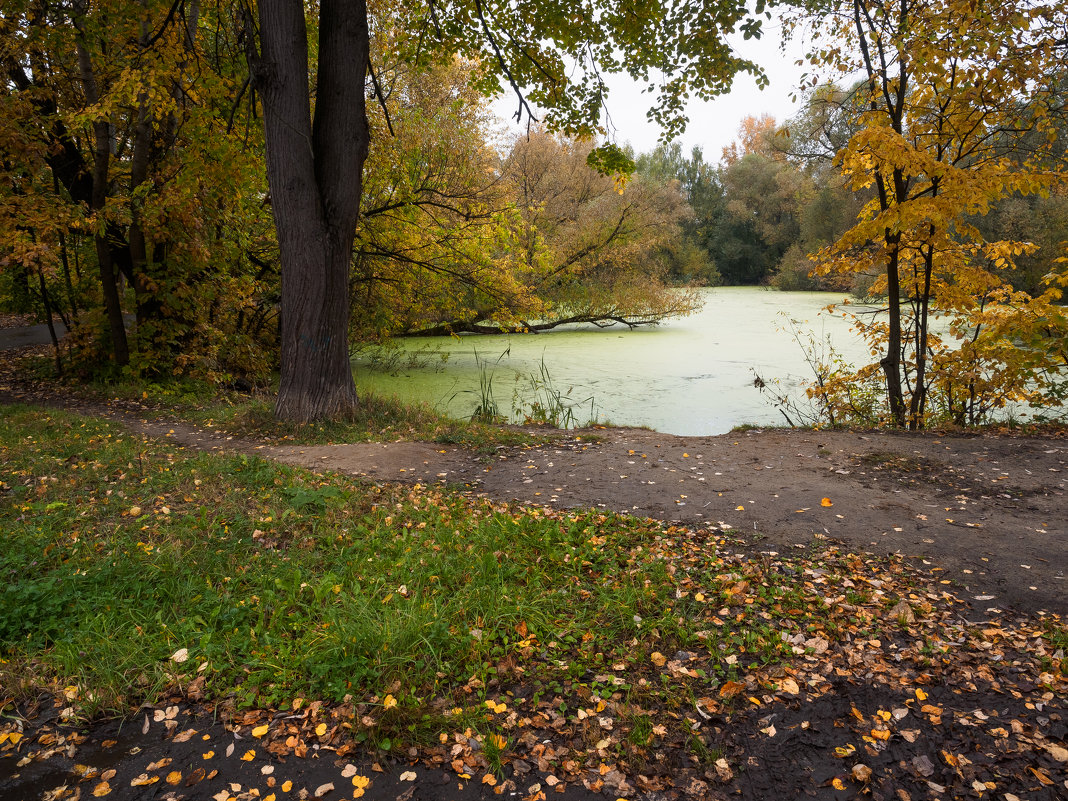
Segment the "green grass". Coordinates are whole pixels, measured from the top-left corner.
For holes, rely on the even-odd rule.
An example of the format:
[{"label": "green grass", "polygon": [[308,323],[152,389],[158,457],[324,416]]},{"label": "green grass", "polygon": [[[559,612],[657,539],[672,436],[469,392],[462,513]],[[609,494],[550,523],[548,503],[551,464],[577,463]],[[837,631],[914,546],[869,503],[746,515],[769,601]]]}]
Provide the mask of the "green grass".
[{"label": "green grass", "polygon": [[534,445],[551,441],[550,437],[530,433],[519,428],[473,420],[458,420],[442,414],[427,404],[404,404],[394,398],[384,398],[371,394],[363,394],[360,399],[360,407],[351,420],[314,423],[290,423],[275,421],[273,414],[273,397],[265,396],[218,399],[207,405],[178,410],[181,416],[192,423],[214,425],[234,435],[251,438],[280,439],[303,444],[319,444],[341,442],[416,440],[462,445],[480,450],[491,450],[498,445]]},{"label": "green grass", "polygon": [[[352,724],[354,739],[382,748],[430,741],[452,726],[503,737],[506,715],[523,702],[582,723],[611,703],[630,748],[643,748],[655,726],[665,725],[681,746],[690,737],[684,717],[729,682],[744,684],[744,694],[721,700],[724,712],[775,686],[771,671],[810,652],[795,639],[898,638],[904,649],[919,635],[901,632],[884,610],[913,591],[916,577],[901,561],[851,556],[828,546],[787,558],[731,556],[730,536],[598,512],[556,512],[503,505],[434,488],[378,486],[291,468],[250,457],[190,452],[130,434],[118,425],[70,414],[0,406],[0,686],[15,696],[71,687],[79,713],[120,712],[192,688],[210,702],[286,709],[298,697],[363,708]],[[935,613],[929,604],[921,623],[945,642],[961,637],[936,628],[954,612]],[[865,589],[878,579],[880,594]]]},{"label": "green grass", "polygon": [[144,414],[180,419],[195,425],[210,425],[238,437],[274,440],[282,439],[295,444],[320,444],[346,442],[417,440],[461,445],[488,452],[499,445],[516,446],[544,444],[553,440],[553,436],[526,431],[518,427],[477,420],[461,420],[449,417],[426,403],[409,403],[368,393],[361,394],[359,408],[350,420],[315,423],[276,422],[273,412],[274,393],[262,390],[249,394],[231,390],[200,380],[177,378],[167,381],[128,380],[56,388],[59,392],[80,395],[95,402],[108,403],[115,400],[139,403]]}]

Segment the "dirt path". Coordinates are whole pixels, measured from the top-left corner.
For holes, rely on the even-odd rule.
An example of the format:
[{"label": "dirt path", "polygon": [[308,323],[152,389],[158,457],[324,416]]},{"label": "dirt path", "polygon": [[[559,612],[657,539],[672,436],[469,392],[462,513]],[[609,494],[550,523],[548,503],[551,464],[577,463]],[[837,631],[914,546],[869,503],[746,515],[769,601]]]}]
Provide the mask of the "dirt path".
[{"label": "dirt path", "polygon": [[394,482],[442,483],[495,498],[556,507],[596,507],[698,526],[732,528],[746,533],[757,550],[805,547],[815,537],[830,537],[862,552],[903,554],[960,585],[977,606],[1068,613],[1068,438],[1057,436],[960,435],[753,430],[714,437],[677,437],[633,428],[562,433],[555,445],[528,449],[505,448],[488,458],[459,447],[416,442],[343,444],[320,446],[275,445],[235,439],[217,431],[147,418],[137,404],[101,406],[0,388],[0,400],[58,404],[115,419],[148,436],[167,438],[187,448],[236,450],[299,466]]}]

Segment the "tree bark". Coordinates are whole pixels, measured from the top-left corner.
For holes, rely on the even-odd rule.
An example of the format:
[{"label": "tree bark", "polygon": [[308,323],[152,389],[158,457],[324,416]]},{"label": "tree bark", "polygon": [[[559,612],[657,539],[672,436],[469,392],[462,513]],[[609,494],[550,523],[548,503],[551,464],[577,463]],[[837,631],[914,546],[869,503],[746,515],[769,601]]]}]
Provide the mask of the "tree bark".
[{"label": "tree bark", "polygon": [[281,257],[281,379],[275,411],[277,419],[307,421],[348,416],[359,406],[349,359],[349,272],[369,137],[364,87],[370,44],[365,0],[322,0],[320,5],[319,50],[314,123],[310,105],[307,36],[303,3],[298,0],[260,0],[259,13],[261,53],[252,57],[256,85],[263,99],[269,186]]},{"label": "tree bark", "polygon": [[[119,367],[129,364],[129,348],[117,284],[112,250],[107,238],[107,227],[98,225],[98,230],[94,237],[103,296],[114,358]],[[97,120],[92,123],[94,139],[90,209],[102,215],[106,202],[110,157],[111,133],[107,120]],[[79,30],[78,53],[79,66],[87,105],[99,102],[99,89],[88,48],[81,39],[85,36],[79,17],[74,21]]]}]

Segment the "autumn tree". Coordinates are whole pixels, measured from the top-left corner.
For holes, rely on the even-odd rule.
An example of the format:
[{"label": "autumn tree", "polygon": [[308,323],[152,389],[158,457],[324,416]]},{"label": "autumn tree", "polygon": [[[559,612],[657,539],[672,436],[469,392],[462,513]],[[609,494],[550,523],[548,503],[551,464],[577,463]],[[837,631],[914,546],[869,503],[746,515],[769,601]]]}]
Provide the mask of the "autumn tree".
[{"label": "autumn tree", "polygon": [[[348,358],[349,274],[362,188],[363,165],[371,143],[365,94],[370,62],[370,20],[374,18],[363,0],[321,0],[316,18],[297,0],[262,0],[258,5],[258,48],[250,34],[248,56],[263,101],[269,181],[281,256],[282,284],[281,378],[276,416],[303,421],[347,414],[358,404]],[[520,117],[542,107],[548,128],[576,135],[593,135],[603,115],[606,95],[603,73],[624,71],[649,84],[658,93],[650,115],[671,138],[684,127],[683,100],[690,95],[706,99],[726,89],[736,71],[756,68],[733,54],[724,36],[740,28],[749,36],[760,26],[740,4],[721,2],[695,4],[673,0],[644,5],[640,13],[612,5],[586,9],[555,0],[519,4],[478,0],[445,4],[432,0],[426,3],[397,3],[383,12],[404,36],[397,39],[398,52],[413,63],[463,53],[482,67],[476,85],[488,95],[497,92],[503,79],[516,93]],[[609,171],[626,166],[618,149],[604,148],[592,153],[592,162]],[[308,18],[316,21],[315,51],[309,51]],[[315,85],[313,111],[309,76]]]},{"label": "autumn tree", "polygon": [[774,142],[778,129],[774,115],[764,113],[759,116],[748,115],[742,119],[738,129],[737,138],[722,149],[721,162],[728,167],[738,162],[747,155],[756,154],[771,158],[778,156]]},{"label": "autumn tree", "polygon": [[[232,233],[235,219],[248,219],[256,203],[256,162],[234,129],[243,61],[227,42],[217,8],[148,0],[80,0],[71,4],[39,0],[11,0],[0,15],[0,137],[3,141],[0,192],[0,243],[8,264],[31,265],[44,277],[63,277],[70,309],[78,301],[101,306],[111,364],[123,367],[137,354],[137,370],[185,369],[182,362],[199,361],[220,337],[209,317],[220,301],[241,295],[228,280],[238,268],[248,233]],[[83,315],[77,337],[88,342],[96,314]],[[137,342],[128,342],[124,312],[134,312]],[[202,48],[202,26],[211,31],[211,50]]]},{"label": "autumn tree", "polygon": [[712,230],[722,215],[725,201],[723,188],[715,165],[705,160],[702,148],[694,146],[689,155],[684,154],[679,142],[659,143],[652,152],[640,154],[636,159],[636,172],[647,180],[662,184],[676,183],[686,202],[687,207],[681,223],[681,238],[665,249],[663,256],[666,262],[668,276],[674,283],[712,285],[720,283],[722,276],[717,268],[710,244],[713,236]]},{"label": "autumn tree", "polygon": [[691,214],[676,184],[655,183],[639,173],[624,185],[588,167],[594,143],[537,133],[518,138],[503,166],[504,180],[511,186],[521,220],[517,245],[524,258],[520,279],[541,302],[540,321],[522,321],[523,328],[540,331],[564,323],[586,322],[601,325],[620,324],[634,326],[658,322],[666,317],[688,314],[698,306],[693,293],[668,287],[663,281],[668,268],[665,252],[680,246],[682,221]]},{"label": "autumn tree", "polygon": [[[886,395],[886,423],[920,429],[932,412],[960,423],[973,423],[1012,400],[1043,404],[1055,396],[1063,361],[1064,313],[1057,305],[1064,273],[1049,275],[1046,290],[1036,297],[1018,291],[998,276],[1036,246],[1024,241],[987,241],[969,218],[984,215],[1001,198],[1049,193],[1065,180],[1064,162],[1051,159],[1056,141],[1054,117],[1062,111],[1056,85],[1065,56],[1065,11],[1059,3],[1032,2],[977,6],[967,2],[853,0],[823,4],[807,21],[824,45],[812,53],[816,63],[862,74],[859,127],[836,158],[853,188],[875,192],[853,229],[818,255],[821,273],[877,270],[883,276],[875,288],[887,298],[883,314],[858,321],[873,348],[883,353],[879,364],[839,376],[838,389],[846,399],[854,388],[879,376]],[[932,331],[934,314],[946,315],[948,330]],[[1017,147],[1026,136],[1032,146]]]},{"label": "autumn tree", "polygon": [[[520,220],[514,209],[514,194],[500,172],[501,157],[494,146],[500,124],[489,112],[486,99],[472,85],[473,64],[458,58],[446,63],[420,68],[401,62],[383,62],[376,75],[382,104],[375,103],[367,110],[376,146],[365,164],[361,219],[355,242],[352,278],[352,334],[355,339],[370,340],[437,327],[452,321],[478,320],[482,316],[506,323],[532,315],[541,307],[518,276],[523,257],[511,246]],[[373,45],[376,53],[387,53],[376,36]]]}]

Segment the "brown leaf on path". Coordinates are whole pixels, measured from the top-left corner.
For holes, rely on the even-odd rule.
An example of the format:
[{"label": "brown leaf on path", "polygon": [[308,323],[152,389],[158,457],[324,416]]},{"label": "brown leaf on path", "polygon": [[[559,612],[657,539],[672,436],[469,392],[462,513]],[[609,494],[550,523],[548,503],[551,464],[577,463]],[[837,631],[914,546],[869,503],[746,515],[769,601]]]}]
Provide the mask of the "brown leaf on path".
[{"label": "brown leaf on path", "polygon": [[1043,769],[1029,766],[1029,769],[1035,776],[1042,785],[1049,786],[1054,784],[1053,780],[1048,776]]},{"label": "brown leaf on path", "polygon": [[872,769],[863,763],[855,764],[850,772],[854,780],[861,783],[866,783],[872,777]]},{"label": "brown leaf on path", "polygon": [[736,695],[745,690],[746,685],[737,681],[729,680],[723,684],[719,691],[719,696],[722,698],[728,698]]}]

